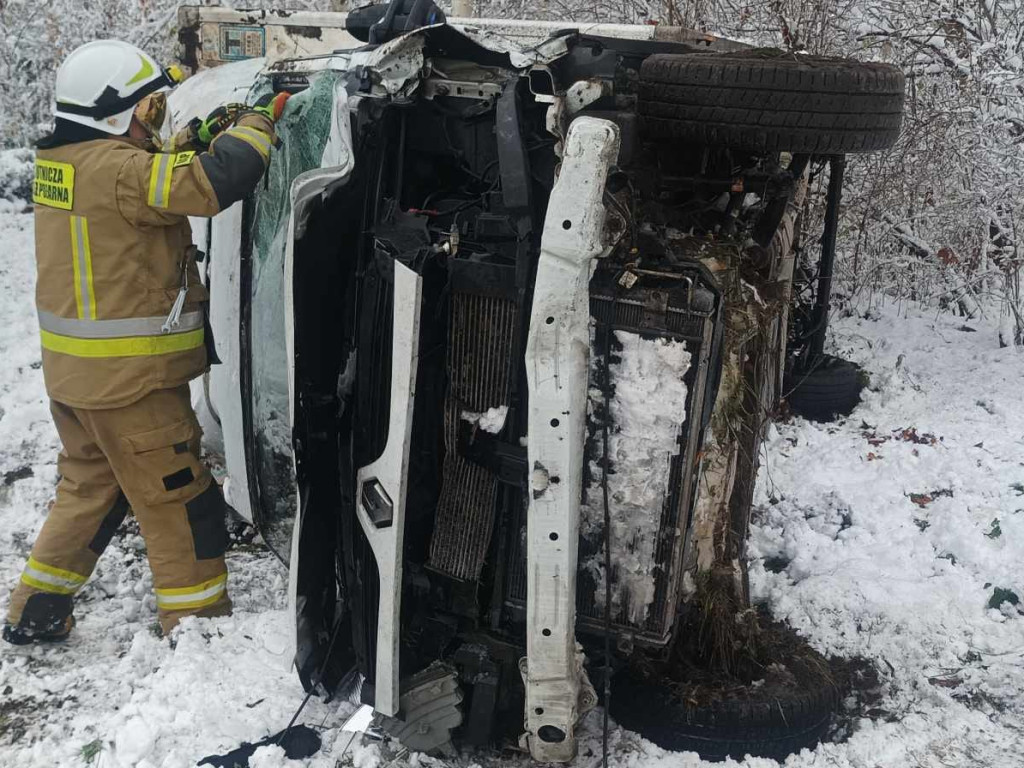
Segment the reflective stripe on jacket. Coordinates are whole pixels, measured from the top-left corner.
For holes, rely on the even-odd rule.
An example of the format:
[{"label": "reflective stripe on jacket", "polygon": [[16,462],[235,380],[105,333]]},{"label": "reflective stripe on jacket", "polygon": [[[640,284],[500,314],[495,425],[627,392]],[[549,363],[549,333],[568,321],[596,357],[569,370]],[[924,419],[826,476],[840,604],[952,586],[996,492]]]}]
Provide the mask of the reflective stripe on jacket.
[{"label": "reflective stripe on jacket", "polygon": [[107,408],[125,406],[154,390],[178,386],[201,374],[208,367],[204,339],[204,315],[208,294],[200,282],[187,216],[212,216],[250,193],[267,167],[273,135],[272,123],[262,115],[248,114],[215,139],[207,152],[150,153],[137,142],[115,137],[65,145],[38,151],[33,195],[36,206],[37,303],[46,387],[50,398],[78,408]]}]

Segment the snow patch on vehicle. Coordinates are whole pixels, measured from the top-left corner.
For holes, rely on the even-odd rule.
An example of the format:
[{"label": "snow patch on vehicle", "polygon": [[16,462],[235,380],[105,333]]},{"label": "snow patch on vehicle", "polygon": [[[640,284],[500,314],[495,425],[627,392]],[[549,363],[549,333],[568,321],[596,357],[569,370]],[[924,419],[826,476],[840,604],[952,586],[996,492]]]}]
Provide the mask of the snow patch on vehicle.
[{"label": "snow patch on vehicle", "polygon": [[610,401],[606,404],[602,386],[604,359],[596,355],[591,356],[588,408],[591,424],[598,424],[598,452],[589,465],[589,481],[581,511],[581,534],[586,538],[601,542],[600,550],[586,559],[584,566],[596,581],[598,605],[604,605],[604,517],[600,428],[601,420],[610,416],[608,442],[610,461],[608,488],[611,525],[612,601],[614,611],[626,610],[630,623],[643,623],[655,594],[655,563],[663,501],[669,494],[672,460],[680,451],[679,434],[686,414],[688,390],[683,380],[692,359],[685,342],[662,338],[648,339],[633,333],[616,330],[608,370]]},{"label": "snow patch on vehicle", "polygon": [[478,413],[465,410],[461,412],[461,419],[476,426],[478,428],[487,433],[496,434],[500,433],[504,427],[508,412],[508,406],[500,406],[498,407],[493,407],[482,413]]}]

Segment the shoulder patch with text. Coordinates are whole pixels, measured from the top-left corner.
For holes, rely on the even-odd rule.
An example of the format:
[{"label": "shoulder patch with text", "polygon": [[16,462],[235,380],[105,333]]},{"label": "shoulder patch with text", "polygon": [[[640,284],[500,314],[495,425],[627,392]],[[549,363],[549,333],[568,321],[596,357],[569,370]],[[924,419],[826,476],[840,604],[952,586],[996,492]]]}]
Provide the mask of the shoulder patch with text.
[{"label": "shoulder patch with text", "polygon": [[73,165],[66,163],[36,159],[35,164],[35,174],[33,182],[33,203],[70,211],[73,207],[75,169]]},{"label": "shoulder patch with text", "polygon": [[196,153],[193,151],[186,151],[175,154],[172,168],[176,168],[188,165],[193,161]]}]

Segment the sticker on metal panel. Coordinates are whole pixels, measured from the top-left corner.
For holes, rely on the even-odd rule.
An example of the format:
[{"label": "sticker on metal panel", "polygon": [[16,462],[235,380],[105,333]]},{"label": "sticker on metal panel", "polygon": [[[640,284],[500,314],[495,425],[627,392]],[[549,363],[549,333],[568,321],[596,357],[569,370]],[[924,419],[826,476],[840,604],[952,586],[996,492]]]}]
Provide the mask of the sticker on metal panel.
[{"label": "sticker on metal panel", "polygon": [[195,155],[195,151],[186,151],[175,154],[172,169],[188,165],[192,162]]},{"label": "sticker on metal panel", "polygon": [[221,25],[220,58],[229,61],[259,57],[265,55],[265,29],[257,26]]},{"label": "sticker on metal panel", "polygon": [[35,162],[35,175],[33,183],[33,203],[70,211],[73,207],[75,168],[72,164],[38,159]]}]

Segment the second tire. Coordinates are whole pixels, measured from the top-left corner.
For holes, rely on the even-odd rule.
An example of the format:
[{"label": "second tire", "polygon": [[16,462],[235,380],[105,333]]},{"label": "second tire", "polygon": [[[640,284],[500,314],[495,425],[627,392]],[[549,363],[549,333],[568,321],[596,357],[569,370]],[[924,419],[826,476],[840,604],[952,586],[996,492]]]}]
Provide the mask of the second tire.
[{"label": "second tire", "polygon": [[809,369],[786,372],[783,383],[783,396],[793,412],[810,420],[822,422],[832,421],[838,416],[846,416],[857,406],[867,377],[861,368],[852,362],[829,355],[821,355]]}]

